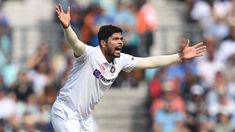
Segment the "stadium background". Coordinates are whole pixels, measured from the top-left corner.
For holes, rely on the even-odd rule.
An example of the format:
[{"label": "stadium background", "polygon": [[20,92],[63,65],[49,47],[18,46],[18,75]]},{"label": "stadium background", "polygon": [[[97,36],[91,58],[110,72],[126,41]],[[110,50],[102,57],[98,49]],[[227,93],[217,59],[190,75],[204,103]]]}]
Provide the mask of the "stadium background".
[{"label": "stadium background", "polygon": [[98,126],[98,130],[102,132],[152,132],[179,132],[193,132],[204,131],[231,132],[235,130],[235,45],[235,0],[109,0],[0,0],[0,131],[25,131],[29,132],[42,131],[53,131],[50,122],[50,108],[59,90],[64,82],[73,62],[73,54],[63,38],[63,32],[55,15],[54,8],[56,4],[61,3],[66,11],[67,5],[71,5],[72,25],[81,40],[94,47],[97,43],[96,34],[99,26],[103,24],[113,24],[118,25],[124,29],[126,47],[122,51],[137,56],[144,56],[175,53],[179,50],[186,38],[190,38],[192,45],[202,40],[207,45],[208,50],[205,56],[160,69],[154,69],[133,71],[131,74],[121,73],[111,89],[95,109],[95,116]]}]

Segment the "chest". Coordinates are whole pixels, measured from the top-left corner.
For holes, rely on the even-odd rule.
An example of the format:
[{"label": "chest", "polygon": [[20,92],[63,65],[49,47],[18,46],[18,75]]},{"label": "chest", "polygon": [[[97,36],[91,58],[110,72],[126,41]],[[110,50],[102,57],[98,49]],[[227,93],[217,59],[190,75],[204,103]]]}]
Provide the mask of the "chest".
[{"label": "chest", "polygon": [[94,58],[92,65],[91,63],[92,68],[93,76],[103,84],[106,85],[111,85],[117,77],[121,70],[121,65],[116,61],[112,63],[109,63],[103,62],[98,58]]}]

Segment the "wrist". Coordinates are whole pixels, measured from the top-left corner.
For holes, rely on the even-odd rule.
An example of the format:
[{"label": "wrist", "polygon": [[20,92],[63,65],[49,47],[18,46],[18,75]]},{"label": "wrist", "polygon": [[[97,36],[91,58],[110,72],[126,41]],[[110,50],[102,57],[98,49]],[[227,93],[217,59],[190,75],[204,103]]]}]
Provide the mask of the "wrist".
[{"label": "wrist", "polygon": [[183,53],[181,52],[179,52],[178,55],[180,61],[181,63],[184,59],[183,58]]},{"label": "wrist", "polygon": [[70,22],[68,25],[63,25],[63,28],[66,29],[70,26]]}]

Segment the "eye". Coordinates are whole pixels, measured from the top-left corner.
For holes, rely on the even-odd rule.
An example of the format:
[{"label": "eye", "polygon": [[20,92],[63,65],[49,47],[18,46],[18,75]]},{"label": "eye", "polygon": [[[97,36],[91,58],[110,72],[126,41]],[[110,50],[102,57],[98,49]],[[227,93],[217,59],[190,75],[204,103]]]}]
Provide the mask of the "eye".
[{"label": "eye", "polygon": [[115,36],[117,37],[113,37],[112,40],[119,40],[123,41],[123,37],[121,37]]}]

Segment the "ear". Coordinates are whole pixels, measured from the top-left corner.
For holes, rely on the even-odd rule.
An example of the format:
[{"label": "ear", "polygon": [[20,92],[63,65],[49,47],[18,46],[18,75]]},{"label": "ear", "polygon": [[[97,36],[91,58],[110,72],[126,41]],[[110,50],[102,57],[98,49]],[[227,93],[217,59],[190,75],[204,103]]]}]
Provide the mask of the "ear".
[{"label": "ear", "polygon": [[106,42],[103,40],[100,41],[100,45],[102,48],[106,47]]}]

